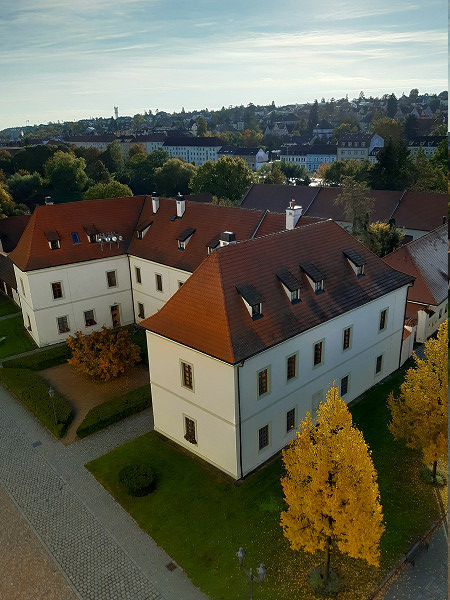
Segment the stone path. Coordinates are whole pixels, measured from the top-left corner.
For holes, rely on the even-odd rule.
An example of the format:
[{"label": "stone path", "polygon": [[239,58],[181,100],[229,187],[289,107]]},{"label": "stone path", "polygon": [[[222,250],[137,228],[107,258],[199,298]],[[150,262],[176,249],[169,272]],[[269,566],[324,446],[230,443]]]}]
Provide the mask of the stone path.
[{"label": "stone path", "polygon": [[434,532],[430,540],[428,550],[423,550],[416,556],[414,566],[409,563],[401,570],[396,580],[391,583],[382,597],[385,600],[448,600],[448,564],[447,560],[448,542],[448,525],[446,521]]},{"label": "stone path", "polygon": [[135,522],[115,501],[83,466],[87,462],[152,429],[153,424],[151,410],[145,411],[79,442],[65,447],[46,431],[29,412],[0,387],[0,481],[36,535],[41,541],[80,600],[207,600],[206,596],[194,587],[180,567],[171,572],[166,567],[172,560],[156,543],[139,528]]}]

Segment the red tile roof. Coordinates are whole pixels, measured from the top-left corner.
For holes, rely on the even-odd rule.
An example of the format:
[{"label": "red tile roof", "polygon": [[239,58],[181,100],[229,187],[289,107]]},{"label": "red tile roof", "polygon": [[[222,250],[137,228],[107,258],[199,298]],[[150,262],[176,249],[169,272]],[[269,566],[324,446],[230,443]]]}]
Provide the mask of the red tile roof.
[{"label": "red tile roof", "polygon": [[[134,232],[135,226],[144,203],[144,196],[106,199],[40,206],[35,209],[16,247],[8,256],[22,271],[28,271],[120,255],[126,252]],[[84,227],[94,224],[99,233],[116,232],[125,238],[119,243],[109,244],[89,243]],[[60,249],[51,250],[45,232],[56,231],[60,240]],[[72,238],[72,232],[76,232],[81,243],[75,244]]]},{"label": "red tile roof", "polygon": [[[234,364],[294,336],[410,283],[413,278],[391,268],[364,247],[334,222],[326,221],[254,239],[226,247],[212,253],[171,299],[154,315],[139,323],[146,329],[229,363]],[[276,274],[286,268],[301,283],[300,302],[292,305]],[[250,286],[262,297],[262,317],[253,321],[238,290]],[[299,264],[309,260],[323,273],[325,281],[324,293],[315,294]],[[354,250],[366,261],[365,276],[357,278],[344,254],[343,250]]]},{"label": "red tile roof", "polygon": [[17,244],[30,218],[30,215],[21,215],[12,217],[0,219],[0,239],[2,243],[3,251],[7,253],[11,252]]},{"label": "red tile roof", "polygon": [[443,218],[447,216],[448,208],[448,198],[447,194],[443,194],[427,192],[406,192],[394,215],[397,227],[423,231],[431,231],[440,226],[443,222]]}]

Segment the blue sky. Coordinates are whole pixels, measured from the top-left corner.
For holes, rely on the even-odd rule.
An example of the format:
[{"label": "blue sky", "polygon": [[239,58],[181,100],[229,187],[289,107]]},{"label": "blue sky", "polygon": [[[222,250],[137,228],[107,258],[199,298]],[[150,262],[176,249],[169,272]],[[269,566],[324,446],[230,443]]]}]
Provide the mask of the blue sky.
[{"label": "blue sky", "polygon": [[133,115],[148,109],[174,111],[244,104],[265,104],[274,100],[277,105],[332,97],[357,96],[362,89],[367,96],[394,92],[398,96],[416,87],[422,92],[439,92],[447,88],[447,3],[442,0],[357,0],[330,0],[238,1],[194,0],[190,3],[176,0],[3,0],[0,20],[0,71],[2,92],[0,96],[0,129],[12,126],[113,115],[113,106],[119,106],[119,115]]}]

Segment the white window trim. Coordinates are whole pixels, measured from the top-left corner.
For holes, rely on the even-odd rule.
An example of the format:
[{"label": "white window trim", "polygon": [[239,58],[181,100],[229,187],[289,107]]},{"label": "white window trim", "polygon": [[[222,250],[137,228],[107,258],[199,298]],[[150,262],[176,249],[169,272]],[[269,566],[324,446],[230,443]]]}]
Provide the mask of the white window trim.
[{"label": "white window trim", "polygon": [[[346,373],[340,378],[339,383],[339,395],[341,398],[344,396],[348,396],[350,394],[351,382],[351,378],[350,373]],[[347,389],[347,391],[342,397],[341,392],[341,388],[342,380],[346,378],[347,377],[348,378]]]},{"label": "white window trim", "polygon": [[[271,422],[268,422],[257,428],[256,435],[256,439],[258,454],[260,454],[268,450],[271,446],[272,437],[271,432]],[[265,427],[268,427],[268,444],[262,448],[259,447],[259,431]]]},{"label": "white window trim", "polygon": [[91,327],[95,324],[90,325],[86,325],[86,316],[85,316],[87,312],[92,312],[93,314],[93,320],[97,325],[96,320],[95,309],[88,309],[83,311],[83,315],[84,325],[86,327]]},{"label": "white window trim", "polygon": [[[293,352],[295,353],[290,354],[285,357],[285,373],[286,383],[288,384],[298,379],[299,363],[298,352]],[[287,374],[288,376],[288,362],[289,358],[293,357],[294,356],[296,357],[295,362],[295,374],[293,378],[288,379]]]},{"label": "white window trim", "polygon": [[[106,271],[105,274],[107,287],[108,289],[115,288],[119,287],[118,277],[117,274],[117,270],[109,270],[111,271]],[[115,284],[114,286],[110,286],[109,284],[108,277],[108,273],[112,273],[113,271],[115,274]]]},{"label": "white window trim", "polygon": [[[382,333],[387,331],[388,327],[389,315],[389,307],[385,307],[379,311],[378,322],[378,326],[377,324],[378,329],[378,333]],[[383,311],[386,311],[385,324],[384,328],[380,330],[380,327],[381,315]]]},{"label": "white window trim", "polygon": [[[180,377],[180,381],[181,385],[182,388],[191,392],[195,392],[194,368],[193,364],[185,360],[179,358]],[[185,385],[184,384],[184,373],[183,364],[185,364],[191,367],[192,383],[192,388]]]},{"label": "white window trim", "polygon": [[[57,317],[56,318],[56,324],[58,335],[63,335],[69,332],[70,332],[70,328],[69,317],[68,315],[61,315]],[[67,330],[65,331],[60,331],[58,321],[59,319],[63,319],[65,318],[67,322]]]},{"label": "white window trim", "polygon": [[[322,339],[315,341],[312,346],[312,368],[315,369],[319,368],[324,365],[325,359],[325,338],[322,338]],[[322,342],[321,362],[317,364],[314,364],[315,348],[315,346]]]},{"label": "white window trim", "polygon": [[[267,396],[271,393],[271,374],[270,365],[268,365],[258,370],[256,374],[256,390],[257,400]],[[259,374],[267,369],[267,391],[260,395],[259,392]]]},{"label": "white window trim", "polygon": [[[164,292],[164,290],[163,277],[161,273],[156,273],[155,271],[155,291],[161,294],[165,293]],[[161,279],[161,290],[158,289],[157,281],[158,275]]]},{"label": "white window trim", "polygon": [[[341,349],[342,352],[347,352],[352,349],[353,337],[353,325],[348,325],[347,327],[343,328],[342,332]],[[349,346],[346,348],[344,348],[345,330],[350,329],[350,337]]]},{"label": "white window trim", "polygon": [[[142,272],[141,267],[135,265],[135,283],[138,285],[142,285]],[[139,279],[138,278],[138,272],[139,274]],[[140,282],[139,280],[140,279]]]},{"label": "white window trim", "polygon": [[[295,405],[285,412],[284,426],[286,435],[292,434],[290,433],[294,431],[295,431],[297,427],[297,421],[298,413],[297,406]],[[294,424],[292,428],[288,430],[287,427],[287,416],[290,411],[294,410]]]},{"label": "white window trim", "polygon": [[[194,446],[198,446],[198,433],[197,420],[192,417],[188,415],[183,413],[183,439],[185,442]],[[186,426],[186,418],[190,420],[194,423],[195,433],[195,442],[191,442],[185,438],[186,433],[187,435]]]},{"label": "white window trim", "polygon": [[[61,281],[52,281],[54,282],[50,282],[50,287],[52,300],[55,301],[59,301],[64,299],[65,297],[63,282]],[[61,286],[61,288],[62,296],[57,298],[54,297],[53,288],[53,284],[57,284],[58,282]]]},{"label": "white window trim", "polygon": [[[378,378],[378,377],[382,376],[384,368],[384,353],[381,354],[377,356],[376,356],[375,360],[374,373],[374,377]],[[377,365],[377,361],[380,356],[381,356],[381,368],[379,372],[376,371]]]}]

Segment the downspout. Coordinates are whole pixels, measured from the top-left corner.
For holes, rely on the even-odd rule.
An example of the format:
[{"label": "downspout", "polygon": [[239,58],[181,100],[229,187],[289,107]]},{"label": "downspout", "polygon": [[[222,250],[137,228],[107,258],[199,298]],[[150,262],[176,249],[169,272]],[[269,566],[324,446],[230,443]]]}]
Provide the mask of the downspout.
[{"label": "downspout", "polygon": [[242,435],[241,412],[240,389],[240,368],[242,368],[244,364],[244,359],[237,366],[237,389],[238,411],[238,427],[239,449],[239,466],[240,474],[239,479],[243,479],[242,451]]},{"label": "downspout", "polygon": [[[133,285],[132,280],[131,267],[129,250],[131,245],[131,239],[127,249],[127,254],[129,269],[130,286],[132,303],[133,317],[133,321],[136,326],[136,320],[134,300]],[[133,236],[134,236],[136,229],[141,217],[147,199],[147,195],[145,195],[143,201],[136,225],[133,232]]]}]

